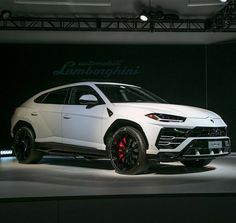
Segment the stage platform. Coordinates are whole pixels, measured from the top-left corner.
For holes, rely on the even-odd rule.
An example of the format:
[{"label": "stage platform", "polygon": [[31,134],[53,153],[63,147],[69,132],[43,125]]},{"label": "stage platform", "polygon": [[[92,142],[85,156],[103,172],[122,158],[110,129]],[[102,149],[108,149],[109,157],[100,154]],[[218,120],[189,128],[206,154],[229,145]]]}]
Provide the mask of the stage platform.
[{"label": "stage platform", "polygon": [[236,193],[236,154],[231,154],[230,156],[216,159],[208,166],[203,168],[187,168],[178,162],[172,163],[153,164],[149,170],[144,174],[134,176],[120,175],[114,172],[109,160],[87,160],[83,158],[78,159],[63,157],[45,157],[40,164],[28,165],[20,164],[13,158],[4,158],[0,159],[0,198],[44,197],[67,196],[83,196],[87,195],[91,196],[104,195],[126,195],[149,194],[208,193]]},{"label": "stage platform", "polygon": [[186,168],[178,162],[174,163],[153,164],[145,174],[134,176],[117,175],[111,166],[109,160],[87,160],[83,158],[78,159],[61,157],[45,157],[40,164],[32,165],[26,165],[18,164],[15,158],[6,158],[0,159],[0,216],[4,223],[18,222],[31,223],[42,222],[46,223],[91,222],[148,222],[189,222],[193,223],[206,222],[235,222],[236,214],[234,210],[236,206],[236,153],[230,156],[216,159],[208,166],[204,168]]}]

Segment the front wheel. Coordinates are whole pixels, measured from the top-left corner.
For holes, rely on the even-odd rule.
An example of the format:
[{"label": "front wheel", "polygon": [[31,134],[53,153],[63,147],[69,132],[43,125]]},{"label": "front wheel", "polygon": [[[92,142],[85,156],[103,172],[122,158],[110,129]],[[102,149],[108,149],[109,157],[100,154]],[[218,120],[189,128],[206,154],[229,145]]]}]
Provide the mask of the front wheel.
[{"label": "front wheel", "polygon": [[33,131],[30,128],[26,127],[22,127],[18,129],[14,136],[13,145],[14,153],[19,163],[29,164],[31,163],[35,163],[39,162],[42,157],[42,153],[38,151],[35,150],[35,139]]},{"label": "front wheel", "polygon": [[206,166],[213,160],[211,159],[208,159],[204,160],[185,160],[180,162],[185,165],[187,167],[198,167],[198,168]]},{"label": "front wheel", "polygon": [[132,175],[141,173],[145,171],[147,167],[146,154],[147,144],[143,135],[141,132],[134,128],[129,126],[119,128],[113,135],[112,135],[107,144],[107,151],[113,167],[114,167],[117,173],[122,174],[128,174]]}]

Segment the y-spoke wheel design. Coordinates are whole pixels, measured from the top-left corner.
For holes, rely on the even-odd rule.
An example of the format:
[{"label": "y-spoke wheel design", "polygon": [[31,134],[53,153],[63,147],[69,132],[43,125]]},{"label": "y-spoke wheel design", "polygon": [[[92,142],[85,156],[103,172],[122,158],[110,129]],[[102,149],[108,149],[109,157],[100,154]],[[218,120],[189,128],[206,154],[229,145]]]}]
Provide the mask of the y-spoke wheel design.
[{"label": "y-spoke wheel design", "polygon": [[115,132],[107,147],[110,158],[113,166],[118,173],[125,174],[136,174],[140,173],[144,171],[146,167],[146,148],[147,146],[143,136],[139,131],[132,127],[122,127]]},{"label": "y-spoke wheel design", "polygon": [[27,127],[21,127],[16,133],[14,137],[13,148],[14,146],[14,152],[17,159],[20,163],[33,163],[37,162],[42,158],[42,154],[39,152],[34,150],[35,148],[34,135],[31,129]]},{"label": "y-spoke wheel design", "polygon": [[119,132],[116,137],[113,141],[111,151],[113,160],[118,168],[123,170],[127,170],[131,169],[134,165],[137,165],[139,152],[138,147],[138,145],[136,139],[126,131],[122,131],[124,132]]}]

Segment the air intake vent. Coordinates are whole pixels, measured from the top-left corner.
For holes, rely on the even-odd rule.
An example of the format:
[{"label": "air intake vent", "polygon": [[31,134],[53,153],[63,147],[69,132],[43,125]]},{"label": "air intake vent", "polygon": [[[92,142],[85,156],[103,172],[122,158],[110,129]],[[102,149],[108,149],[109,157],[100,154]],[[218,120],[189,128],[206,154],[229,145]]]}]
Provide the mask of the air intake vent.
[{"label": "air intake vent", "polygon": [[185,157],[192,157],[209,156],[221,155],[225,154],[230,153],[230,143],[229,139],[220,140],[216,140],[216,141],[220,141],[222,144],[222,148],[217,148],[209,149],[208,142],[208,140],[206,139],[196,139],[198,140],[193,140],[187,147],[186,152],[182,155]]},{"label": "air intake vent", "polygon": [[164,128],[162,129],[161,130],[159,136],[156,143],[156,147],[159,149],[174,149],[182,143],[187,137],[187,135],[190,130],[190,129],[169,128]]}]

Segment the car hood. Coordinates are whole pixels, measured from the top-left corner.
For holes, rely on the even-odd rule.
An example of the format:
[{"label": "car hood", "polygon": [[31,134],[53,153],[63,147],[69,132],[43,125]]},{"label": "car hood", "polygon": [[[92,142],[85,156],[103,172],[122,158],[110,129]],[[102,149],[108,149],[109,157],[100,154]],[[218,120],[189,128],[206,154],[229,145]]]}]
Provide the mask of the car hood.
[{"label": "car hood", "polygon": [[143,109],[151,113],[160,113],[173,115],[182,116],[188,118],[209,118],[207,117],[214,118],[220,118],[220,116],[213,112],[205,109],[190,106],[182,105],[171,104],[159,103],[114,103],[116,106],[130,108]]}]

